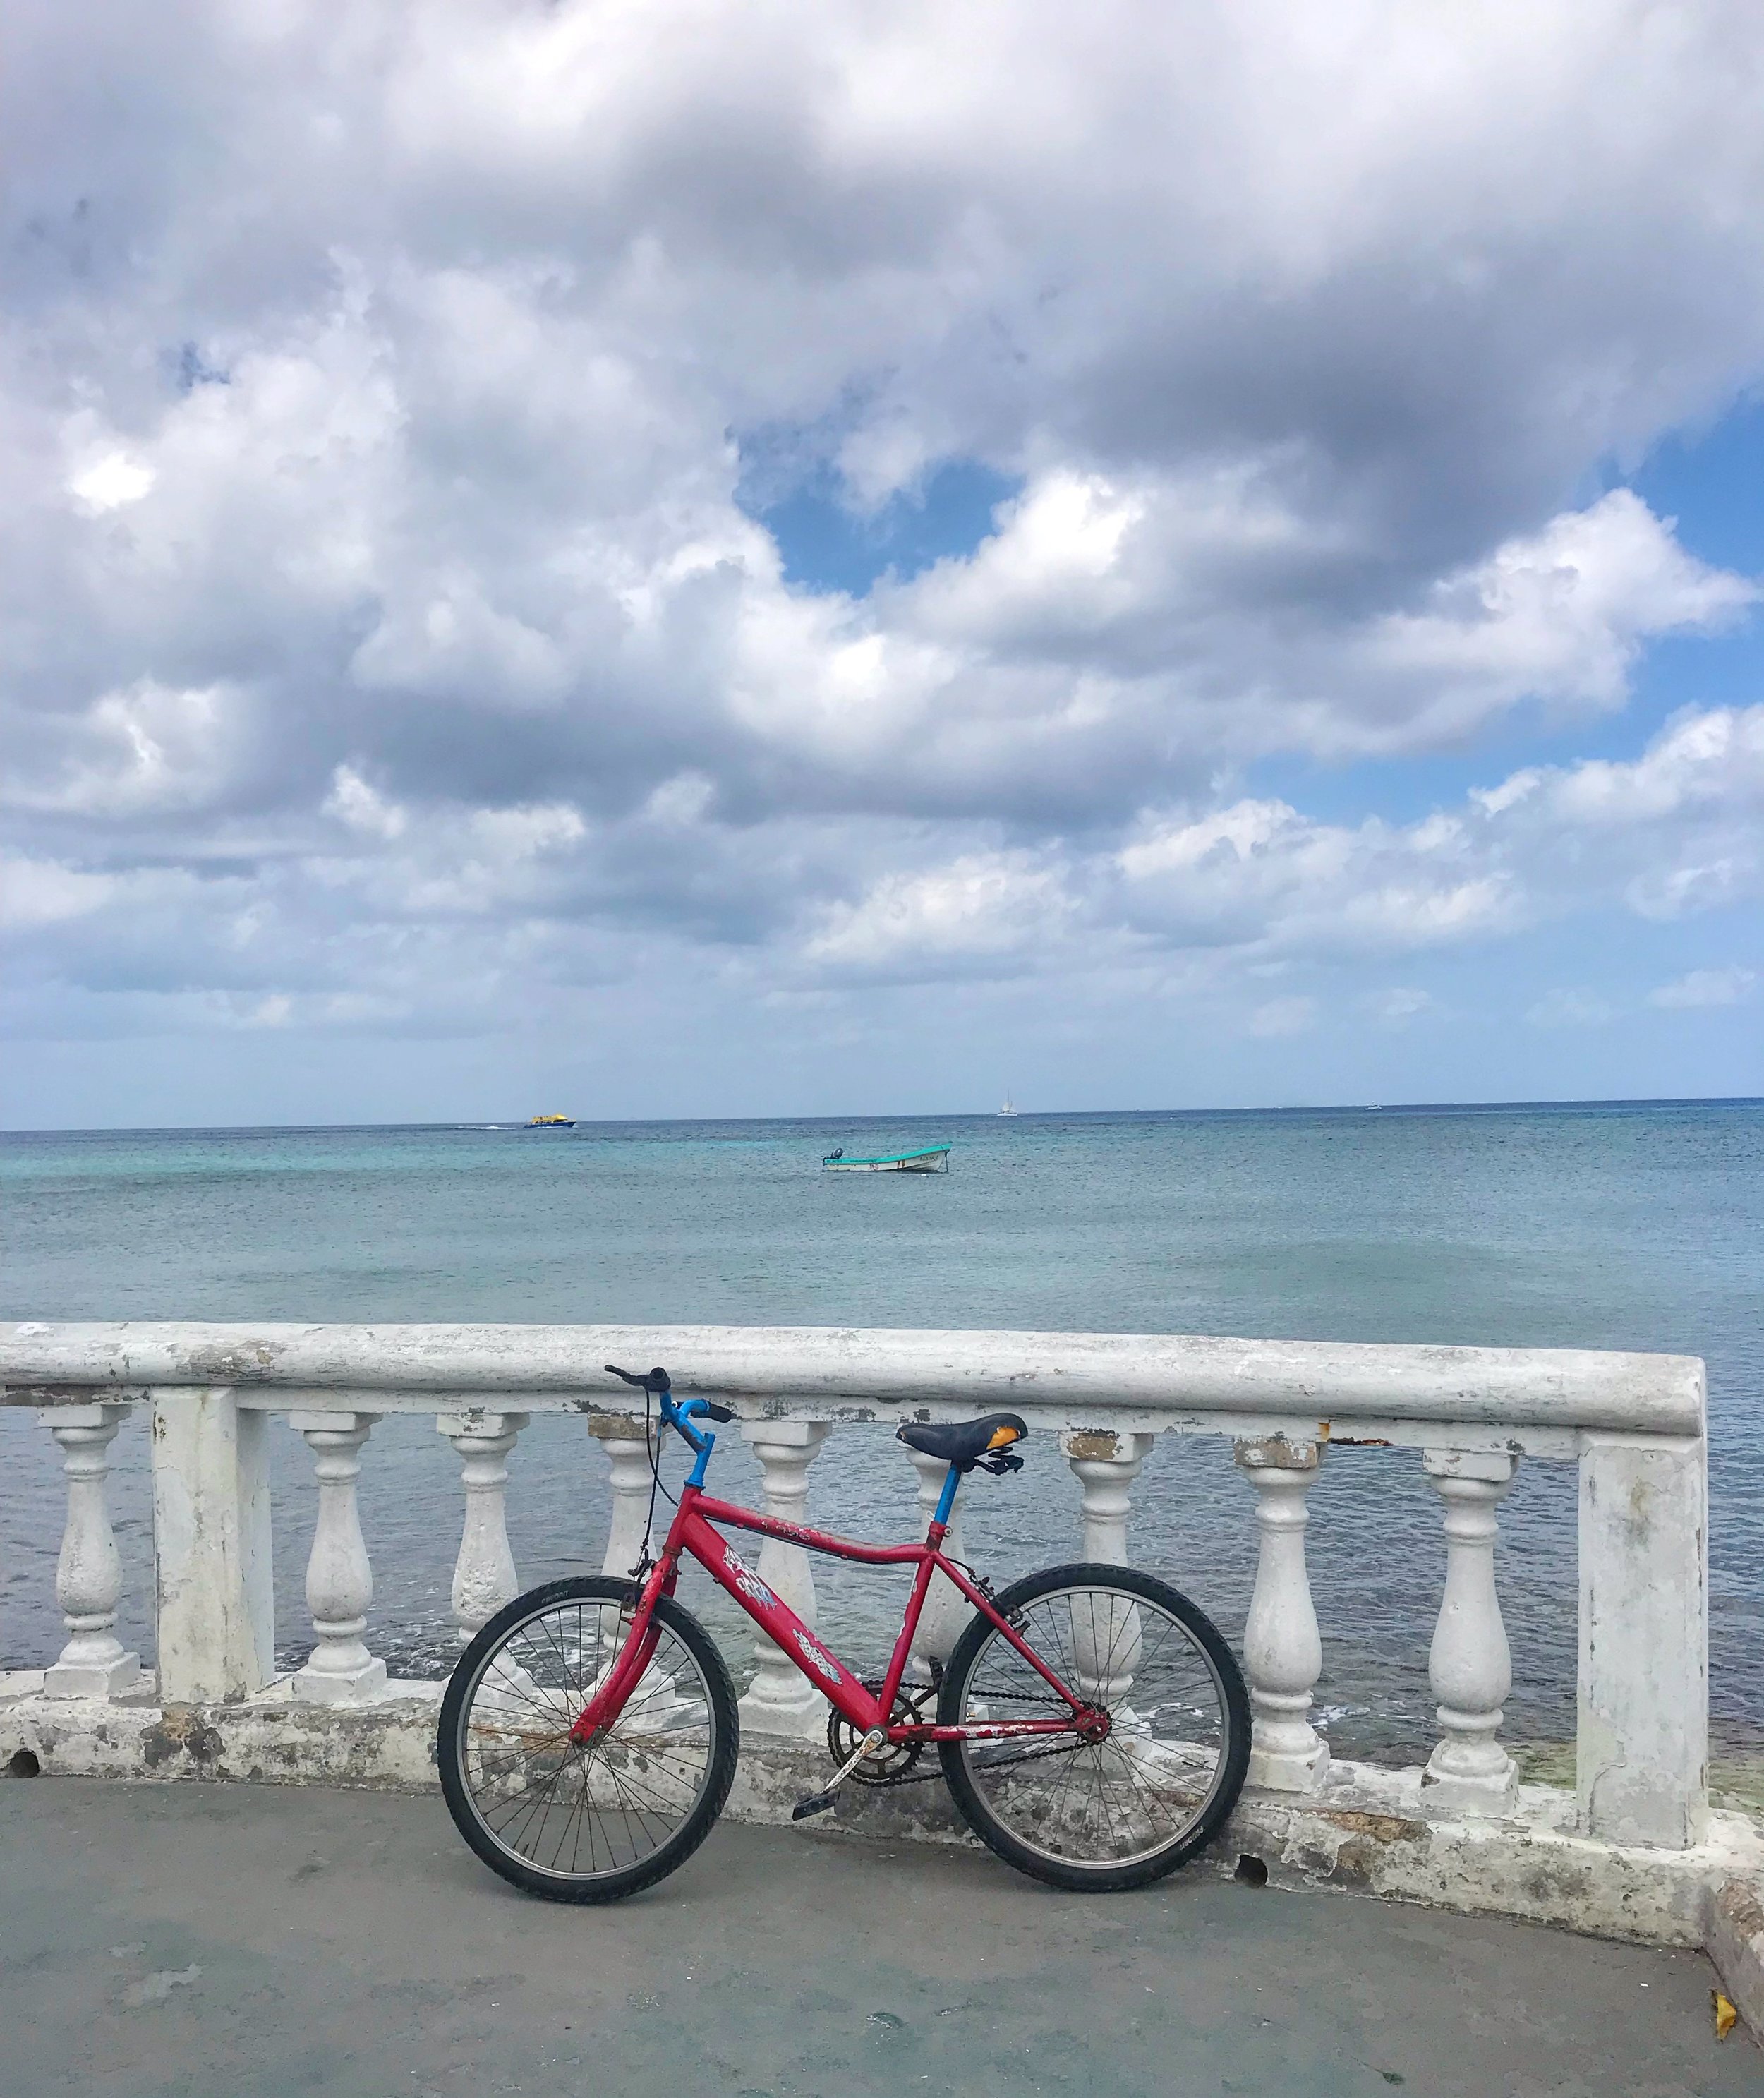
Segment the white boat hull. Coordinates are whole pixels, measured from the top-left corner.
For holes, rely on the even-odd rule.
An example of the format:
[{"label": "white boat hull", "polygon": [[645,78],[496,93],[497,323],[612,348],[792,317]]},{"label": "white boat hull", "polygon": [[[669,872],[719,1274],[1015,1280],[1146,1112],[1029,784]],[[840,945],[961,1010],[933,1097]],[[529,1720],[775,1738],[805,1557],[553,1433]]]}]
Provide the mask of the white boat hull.
[{"label": "white boat hull", "polygon": [[947,1150],[941,1150],[901,1159],[864,1161],[824,1161],[823,1170],[830,1172],[878,1172],[932,1174],[947,1171]]}]

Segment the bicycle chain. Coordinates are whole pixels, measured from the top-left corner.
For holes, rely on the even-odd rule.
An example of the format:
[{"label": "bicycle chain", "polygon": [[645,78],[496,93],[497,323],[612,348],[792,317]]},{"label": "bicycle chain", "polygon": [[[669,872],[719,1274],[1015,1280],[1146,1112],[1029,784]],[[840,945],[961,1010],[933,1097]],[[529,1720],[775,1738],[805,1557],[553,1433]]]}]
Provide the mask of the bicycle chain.
[{"label": "bicycle chain", "polygon": [[[987,1766],[989,1769],[1013,1767],[1030,1761],[1073,1753],[1088,1745],[1081,1740],[1031,1750]],[[988,1703],[1013,1702],[1038,1704],[1046,1701],[1034,1693],[1015,1693],[998,1692],[988,1693]],[[940,1768],[919,1775],[904,1775],[888,1781],[891,1786],[940,1781],[944,1775]]]},{"label": "bicycle chain", "polygon": [[[1028,1751],[1021,1755],[1003,1759],[983,1767],[989,1771],[1016,1767],[1023,1763],[1060,1754],[1072,1753],[1090,1744],[1076,1740],[1072,1743]],[[921,1775],[905,1775],[889,1781],[893,1785],[941,1781],[944,1774],[940,1768]]]}]

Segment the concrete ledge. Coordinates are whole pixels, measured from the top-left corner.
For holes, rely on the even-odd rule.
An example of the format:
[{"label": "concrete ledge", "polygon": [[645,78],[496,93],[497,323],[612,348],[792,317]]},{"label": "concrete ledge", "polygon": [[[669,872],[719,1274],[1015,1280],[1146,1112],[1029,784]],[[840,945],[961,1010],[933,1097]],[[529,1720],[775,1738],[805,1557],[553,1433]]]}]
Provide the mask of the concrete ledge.
[{"label": "concrete ledge", "polygon": [[24,1323],[0,1326],[0,1402],[52,1405],[164,1387],[268,1391],[287,1403],[325,1403],[323,1394],[383,1393],[424,1408],[456,1395],[479,1405],[511,1393],[555,1395],[584,1407],[629,1407],[625,1389],[595,1367],[610,1359],[667,1361],[678,1391],[722,1399],[740,1411],[809,1405],[815,1418],[871,1416],[876,1409],[950,1404],[968,1413],[994,1406],[1073,1407],[1079,1422],[1102,1410],[1117,1429],[1140,1413],[1258,1413],[1274,1419],[1407,1420],[1701,1436],[1705,1408],[1704,1365],[1695,1358],[1564,1350],[1288,1341],[1200,1336],[793,1327],[125,1322]]},{"label": "concrete ledge", "polygon": [[353,1709],[296,1702],[286,1680],[261,1698],[232,1705],[159,1705],[151,1675],[144,1677],[144,1694],[109,1702],[7,1694],[29,1677],[0,1675],[0,1770],[22,1751],[34,1757],[44,1774],[133,1779],[222,1780],[279,1783],[314,1783],[397,1789],[428,1789],[437,1785],[432,1735],[441,1683],[393,1682],[384,1701]]},{"label": "concrete ledge", "polygon": [[1326,1887],[1477,1914],[1497,1915],[1569,1929],[1585,1934],[1661,1945],[1700,1946],[1705,1938],[1706,1891],[1727,1875],[1764,1866],[1764,1832],[1744,1815],[1711,1814],[1704,1842],[1683,1851],[1617,1845],[1576,1832],[1574,1794],[1552,1787],[1522,1785],[1514,1814],[1501,1819],[1450,1820],[1427,1811],[1418,1770],[1395,1771],[1346,1762],[1332,1767],[1325,1789],[1309,1800],[1246,1791],[1227,1828],[1226,1841],[1263,1863],[1275,1885]]},{"label": "concrete ledge", "polygon": [[[1213,1867],[1282,1887],[1327,1889],[1552,1925],[1585,1933],[1658,1945],[1710,1946],[1734,1999],[1755,2030],[1764,2026],[1764,1915],[1753,1888],[1764,1885],[1764,1832],[1745,1815],[1713,1813],[1705,1842],[1682,1852],[1617,1846],[1575,1833],[1573,1794],[1552,1786],[1523,1785],[1513,1815],[1488,1820],[1444,1819],[1423,1797],[1420,1772],[1338,1762],[1320,1792],[1305,1798],[1248,1790],[1209,1859]],[[286,1683],[244,1704],[160,1706],[149,1676],[138,1696],[110,1702],[44,1697],[40,1673],[0,1675],[0,1770],[133,1780],[216,1780],[419,1791],[436,1785],[432,1735],[441,1683],[393,1681],[384,1700],[353,1709],[296,1703]],[[972,1843],[928,1758],[928,1781],[884,1789],[846,1785],[832,1812],[803,1826],[811,1833],[843,1830],[875,1839]],[[825,1782],[824,1751],[748,1736],[727,1811],[735,1820],[787,1826],[793,1803]]]},{"label": "concrete ledge", "polygon": [[1705,1945],[1728,1995],[1755,2039],[1764,2047],[1764,1875],[1749,1880],[1737,1877],[1709,1885],[1707,1894],[1705,1917]]}]

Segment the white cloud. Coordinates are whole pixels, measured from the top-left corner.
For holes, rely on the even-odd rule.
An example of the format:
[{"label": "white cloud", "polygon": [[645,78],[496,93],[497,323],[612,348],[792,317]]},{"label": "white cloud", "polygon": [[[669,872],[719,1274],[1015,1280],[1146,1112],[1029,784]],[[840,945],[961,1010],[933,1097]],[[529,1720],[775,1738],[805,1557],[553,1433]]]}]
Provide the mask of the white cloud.
[{"label": "white cloud", "polygon": [[153,470],[120,450],[107,452],[77,470],[67,485],[79,506],[91,514],[99,515],[120,508],[143,498],[153,486],[156,476]]},{"label": "white cloud", "polygon": [[[1076,966],[1083,956],[1161,950],[1340,957],[1476,946],[1577,911],[1619,904],[1646,918],[1680,914],[1715,900],[1696,891],[1713,864],[1725,869],[1723,896],[1764,896],[1764,707],[1679,716],[1634,762],[1532,769],[1410,824],[1320,823],[1283,801],[1247,797],[1202,813],[1147,811],[1118,849],[1082,850],[1065,841],[880,876],[858,902],[837,904],[808,954],[902,967],[914,957],[963,951],[1014,959],[1025,972]],[[1383,1016],[1400,1019],[1398,1005],[1424,994],[1397,990]]]},{"label": "white cloud", "polygon": [[407,825],[406,811],[386,800],[351,766],[340,763],[333,771],[331,791],[322,805],[322,813],[333,816],[358,832],[389,841],[402,836]]},{"label": "white cloud", "polygon": [[211,808],[235,788],[248,732],[244,696],[217,684],[181,689],[144,678],[126,687],[103,692],[86,708],[64,717],[57,735],[46,735],[40,719],[22,723],[9,762],[0,774],[0,801],[19,810],[82,820]]},{"label": "white cloud", "polygon": [[1558,515],[1535,537],[1508,542],[1477,567],[1436,584],[1428,612],[1392,615],[1375,631],[1371,652],[1396,669],[1437,678],[1448,688],[1475,694],[1477,711],[1485,713],[1528,695],[1612,706],[1626,698],[1628,672],[1644,638],[1727,624],[1757,600],[1756,586],[1736,575],[1709,568],[1683,551],[1670,531],[1631,490],[1617,489],[1585,511]]},{"label": "white cloud", "polygon": [[[92,23],[30,0],[15,46],[21,263],[0,371],[13,494],[0,524],[7,799],[35,924],[77,928],[24,950],[31,968],[203,1014],[344,1025],[342,1000],[389,997],[399,1018],[507,1003],[510,970],[537,984],[631,967],[630,942],[668,941],[783,982],[1274,961],[1464,950],[1595,906],[1661,920],[1749,901],[1763,888],[1764,709],[1692,710],[1634,762],[1529,767],[1424,822],[1325,820],[1252,785],[1257,760],[1440,753],[1520,708],[1617,709],[1647,643],[1744,617],[1755,586],[1697,560],[1634,494],[1583,492],[1670,427],[1715,412],[1764,371],[1764,143],[1752,107],[1755,11],[1719,1],[1668,24],[1613,0],[1448,15],[1381,0],[1351,18],[1246,0],[1225,33],[1200,6],[827,7],[393,5],[176,9],[151,38],[121,10]],[[857,598],[788,586],[780,546],[736,499],[766,446],[870,516],[948,461],[981,462],[1011,488],[980,544]]]},{"label": "white cloud", "polygon": [[1755,805],[1764,797],[1764,707],[1686,711],[1634,762],[1589,761],[1559,776],[1554,797],[1560,813],[1582,825],[1625,824],[1671,819],[1693,810],[1726,802]]},{"label": "white cloud", "polygon": [[689,830],[707,815],[715,799],[715,783],[701,773],[687,770],[663,782],[648,797],[643,812],[652,821],[669,828],[677,827]]},{"label": "white cloud", "polygon": [[1310,821],[1284,803],[1240,802],[1196,821],[1155,822],[1120,854],[1125,907],[1139,925],[1205,940],[1262,938],[1277,928],[1285,941],[1339,950],[1417,948],[1477,938],[1518,925],[1530,914],[1527,899],[1502,855],[1459,817],[1439,817],[1399,828],[1372,819],[1354,827]]},{"label": "white cloud", "polygon": [[1723,968],[1693,970],[1648,992],[1649,1004],[1670,1010],[1731,1007],[1749,998],[1757,981],[1755,972],[1736,964]]},{"label": "white cloud", "polygon": [[1263,1003],[1250,1014],[1248,1032],[1257,1038],[1273,1038],[1293,1035],[1308,1031],[1315,1023],[1317,1012],[1316,1001],[1305,996],[1289,996]]},{"label": "white cloud", "polygon": [[0,924],[18,930],[61,924],[99,911],[111,899],[116,884],[105,876],[83,872],[62,865],[20,858],[0,858]]},{"label": "white cloud", "polygon": [[1373,998],[1371,1006],[1377,1018],[1385,1025],[1395,1028],[1403,1027],[1419,1016],[1435,1008],[1436,1002],[1428,992],[1411,986],[1393,986]]},{"label": "white cloud", "polygon": [[474,843],[491,859],[505,863],[520,862],[564,849],[582,840],[587,831],[579,811],[567,805],[551,805],[480,810],[469,820]]},{"label": "white cloud", "polygon": [[1075,910],[1056,867],[1038,865],[1026,854],[971,854],[920,875],[884,875],[858,902],[835,904],[805,945],[808,962],[835,967],[940,973],[952,961],[985,963],[1008,957],[1031,962],[1038,952],[1051,955],[1061,944]]},{"label": "white cloud", "polygon": [[1605,1025],[1615,1016],[1610,1003],[1594,992],[1581,987],[1560,987],[1551,990],[1530,1007],[1525,1016],[1531,1025],[1546,1029],[1596,1028]]}]

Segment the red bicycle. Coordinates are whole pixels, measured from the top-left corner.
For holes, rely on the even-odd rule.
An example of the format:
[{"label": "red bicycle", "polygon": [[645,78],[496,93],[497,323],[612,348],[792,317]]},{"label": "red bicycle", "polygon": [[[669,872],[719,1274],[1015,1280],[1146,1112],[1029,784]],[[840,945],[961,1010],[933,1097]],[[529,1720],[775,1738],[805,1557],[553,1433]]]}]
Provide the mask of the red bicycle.
[{"label": "red bicycle", "polygon": [[[828,1700],[832,1781],[795,1810],[797,1819],[827,1809],[844,1782],[908,1783],[932,1744],[957,1807],[976,1834],[1014,1867],[1059,1887],[1101,1892],[1144,1885],[1183,1864],[1218,1832],[1241,1790],[1249,1749],[1249,1711],[1242,1677],[1226,1640],[1197,1606],[1159,1578],[1119,1566],[1077,1562],[1033,1574],[999,1593],[941,1549],[959,1478],[978,1468],[998,1474],[1020,1468],[1024,1420],[1007,1412],[957,1424],[903,1424],[899,1439],[950,1464],[939,1503],[923,1543],[880,1546],[849,1541],[716,1499],[703,1490],[715,1435],[695,1423],[734,1417],[703,1398],[675,1399],[665,1370],[641,1377],[607,1367],[647,1396],[696,1454],[659,1556],[644,1553],[631,1578],[574,1577],[546,1584],[511,1602],[480,1631],[457,1664],[441,1707],[437,1754],[443,1791],[457,1827],[481,1859],[518,1887],[557,1900],[597,1903],[639,1891],[674,1871],[698,1848],[723,1808],[735,1771],[739,1725],[735,1689],[717,1645],[674,1595],[682,1556],[696,1559]],[[881,1679],[864,1681],[825,1647],[717,1533],[721,1525],[864,1565],[915,1569],[902,1628]],[[933,1575],[942,1573],[972,1604],[975,1613],[928,1686],[907,1685],[911,1646]]]}]

